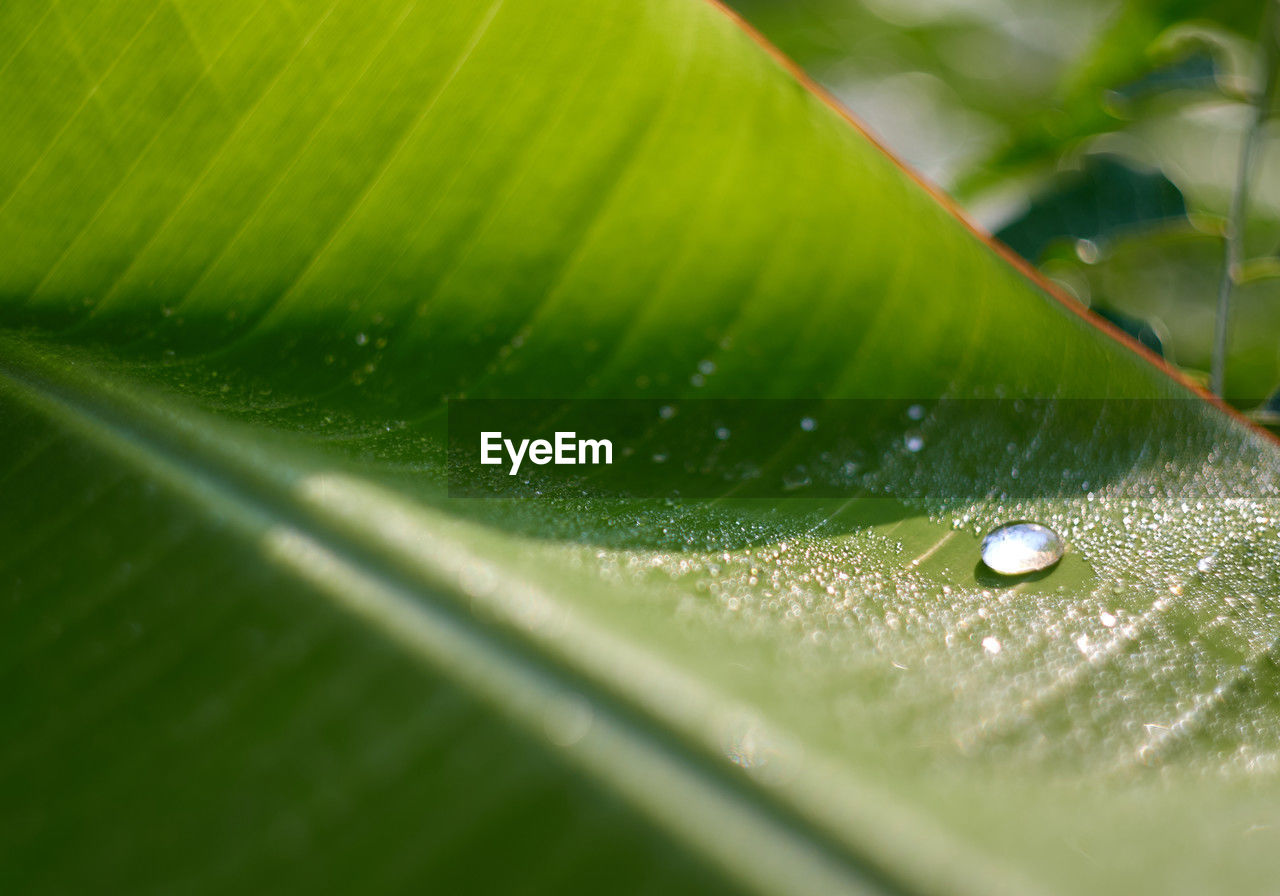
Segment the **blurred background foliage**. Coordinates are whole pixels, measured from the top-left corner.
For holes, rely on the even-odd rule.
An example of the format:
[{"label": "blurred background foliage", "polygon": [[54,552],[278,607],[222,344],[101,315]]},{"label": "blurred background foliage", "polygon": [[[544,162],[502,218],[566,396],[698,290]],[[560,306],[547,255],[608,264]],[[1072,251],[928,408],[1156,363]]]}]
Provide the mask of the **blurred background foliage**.
[{"label": "blurred background foliage", "polygon": [[1233,281],[1224,395],[1266,422],[1280,383],[1280,129],[1275,107],[1280,18],[1266,8],[1278,0],[731,0],[735,8],[854,112],[896,155],[958,199],[976,221],[1035,264],[1069,293],[1199,380],[1208,380],[1218,291],[1226,266],[1224,243],[1245,139],[1252,129],[1255,139],[1241,242],[1242,260]]}]

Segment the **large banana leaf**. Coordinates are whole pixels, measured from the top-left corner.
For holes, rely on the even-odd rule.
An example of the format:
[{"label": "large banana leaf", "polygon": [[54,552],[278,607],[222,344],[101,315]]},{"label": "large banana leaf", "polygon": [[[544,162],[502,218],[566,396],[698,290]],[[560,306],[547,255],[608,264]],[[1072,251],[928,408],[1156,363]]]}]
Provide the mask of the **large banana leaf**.
[{"label": "large banana leaf", "polygon": [[[794,77],[722,10],[697,0],[498,0],[480,3],[16,0],[0,5],[0,634],[6,695],[0,751],[0,876],[6,892],[589,891],[1268,892],[1280,870],[1277,768],[1277,448],[1037,287]],[[676,411],[715,398],[825,401],[799,431],[824,429],[851,399],[908,399],[907,413],[867,416],[868,469],[847,497],[679,499],[619,497],[602,488],[539,497],[450,498],[445,470],[446,399],[660,399]],[[977,563],[980,532],[1013,516],[1041,519],[1067,536],[1068,556],[1049,573],[1012,583],[987,577]],[[749,446],[760,437],[740,427],[719,440]],[[804,460],[791,441],[760,447]]]}]

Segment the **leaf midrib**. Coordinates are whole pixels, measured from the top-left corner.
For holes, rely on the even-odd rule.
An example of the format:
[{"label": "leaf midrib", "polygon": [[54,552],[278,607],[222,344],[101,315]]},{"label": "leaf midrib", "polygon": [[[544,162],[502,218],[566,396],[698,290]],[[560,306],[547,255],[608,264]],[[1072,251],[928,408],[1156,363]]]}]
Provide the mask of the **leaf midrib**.
[{"label": "leaf midrib", "polygon": [[229,440],[227,430],[214,439],[200,438],[199,426],[216,424],[184,409],[156,413],[143,397],[99,374],[68,376],[38,350],[0,334],[0,389],[68,427],[100,450],[157,479],[201,513],[222,519],[237,536],[262,547],[263,560],[282,566],[312,593],[322,594],[361,625],[396,643],[416,662],[427,664],[483,698],[502,715],[541,736],[549,708],[587,706],[593,720],[587,736],[570,745],[550,744],[557,754],[606,786],[741,884],[760,892],[850,892],[883,894],[918,892],[869,856],[858,855],[793,809],[777,802],[745,775],[696,746],[658,718],[510,626],[485,625],[459,609],[466,595],[412,572],[304,506],[290,492],[286,469],[271,470],[268,457],[237,456],[227,448],[255,449]]}]

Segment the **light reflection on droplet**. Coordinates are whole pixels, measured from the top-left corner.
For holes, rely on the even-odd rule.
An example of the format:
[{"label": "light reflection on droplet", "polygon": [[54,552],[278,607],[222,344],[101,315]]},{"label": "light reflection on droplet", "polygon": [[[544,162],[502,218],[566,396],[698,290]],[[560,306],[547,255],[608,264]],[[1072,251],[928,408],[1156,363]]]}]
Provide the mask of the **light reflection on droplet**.
[{"label": "light reflection on droplet", "polygon": [[1002,575],[1021,575],[1049,568],[1062,558],[1065,547],[1061,537],[1051,529],[1037,523],[1024,521],[1007,524],[992,531],[983,539],[981,550],[982,561],[989,568]]}]

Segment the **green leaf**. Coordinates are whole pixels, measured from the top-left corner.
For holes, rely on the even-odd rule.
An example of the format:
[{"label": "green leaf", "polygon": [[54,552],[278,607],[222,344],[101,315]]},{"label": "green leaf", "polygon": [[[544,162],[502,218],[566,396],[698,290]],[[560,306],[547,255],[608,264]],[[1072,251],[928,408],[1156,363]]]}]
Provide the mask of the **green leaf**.
[{"label": "green leaf", "polygon": [[1187,90],[1194,96],[1208,86],[1213,94],[1239,95],[1253,90],[1236,82],[1253,78],[1252,65],[1243,58],[1253,54],[1266,3],[1252,0],[1208,3],[1198,0],[1131,0],[1121,5],[1090,47],[1074,63],[1058,85],[1054,96],[1039,112],[1019,121],[1003,144],[969,174],[959,189],[972,193],[988,188],[1003,178],[1052,165],[1064,146],[1123,129],[1135,115],[1128,94],[1158,85],[1164,75],[1207,55],[1217,62],[1214,82],[1204,85],[1174,77],[1166,80],[1166,90]]},{"label": "green leaf", "polygon": [[[1266,892],[1276,874],[1276,546],[1280,460],[1275,444],[1206,403],[1038,286],[889,160],[718,8],[693,0],[614,4],[561,0],[425,5],[408,2],[35,4],[0,6],[0,382],[0,569],[4,681],[0,870],[7,892],[594,891]],[[449,497],[445,461],[447,399],[662,399],[679,413],[712,398],[814,400],[819,434],[857,399],[920,402],[920,410],[867,417],[870,473],[840,498],[625,500],[598,486],[537,499]],[[1022,582],[991,580],[977,563],[980,533],[1016,516],[1052,524],[1070,545],[1062,564]],[[738,430],[722,440],[808,463],[804,445]],[[1024,407],[989,398],[1056,398]]]},{"label": "green leaf", "polygon": [[1055,99],[1058,84],[1107,24],[1115,4],[1086,0],[1074,3],[995,4],[958,2],[920,3],[877,0],[735,0],[731,5],[871,126],[897,154],[934,181],[946,185],[971,174],[971,168],[1027,130],[1029,122],[1040,122]]},{"label": "green leaf", "polygon": [[1102,154],[1084,157],[1078,170],[1064,172],[1051,187],[1035,197],[1024,212],[998,230],[995,236],[1034,264],[1040,260],[1046,248],[1058,241],[1076,242],[1082,240],[1093,245],[1092,251],[1125,233],[1150,227],[1157,223],[1186,218],[1185,202],[1177,187],[1158,171],[1140,169],[1120,157]]},{"label": "green leaf", "polygon": [[[1210,368],[1213,341],[1214,293],[1223,263],[1221,238],[1184,227],[1173,227],[1120,241],[1094,265],[1083,268],[1092,289],[1094,301],[1151,322],[1163,333],[1170,358],[1179,364],[1204,371]],[[1265,269],[1260,275],[1239,284],[1233,292],[1225,398],[1248,408],[1263,402],[1280,384],[1280,319],[1275,312],[1280,302],[1280,275]]]}]

